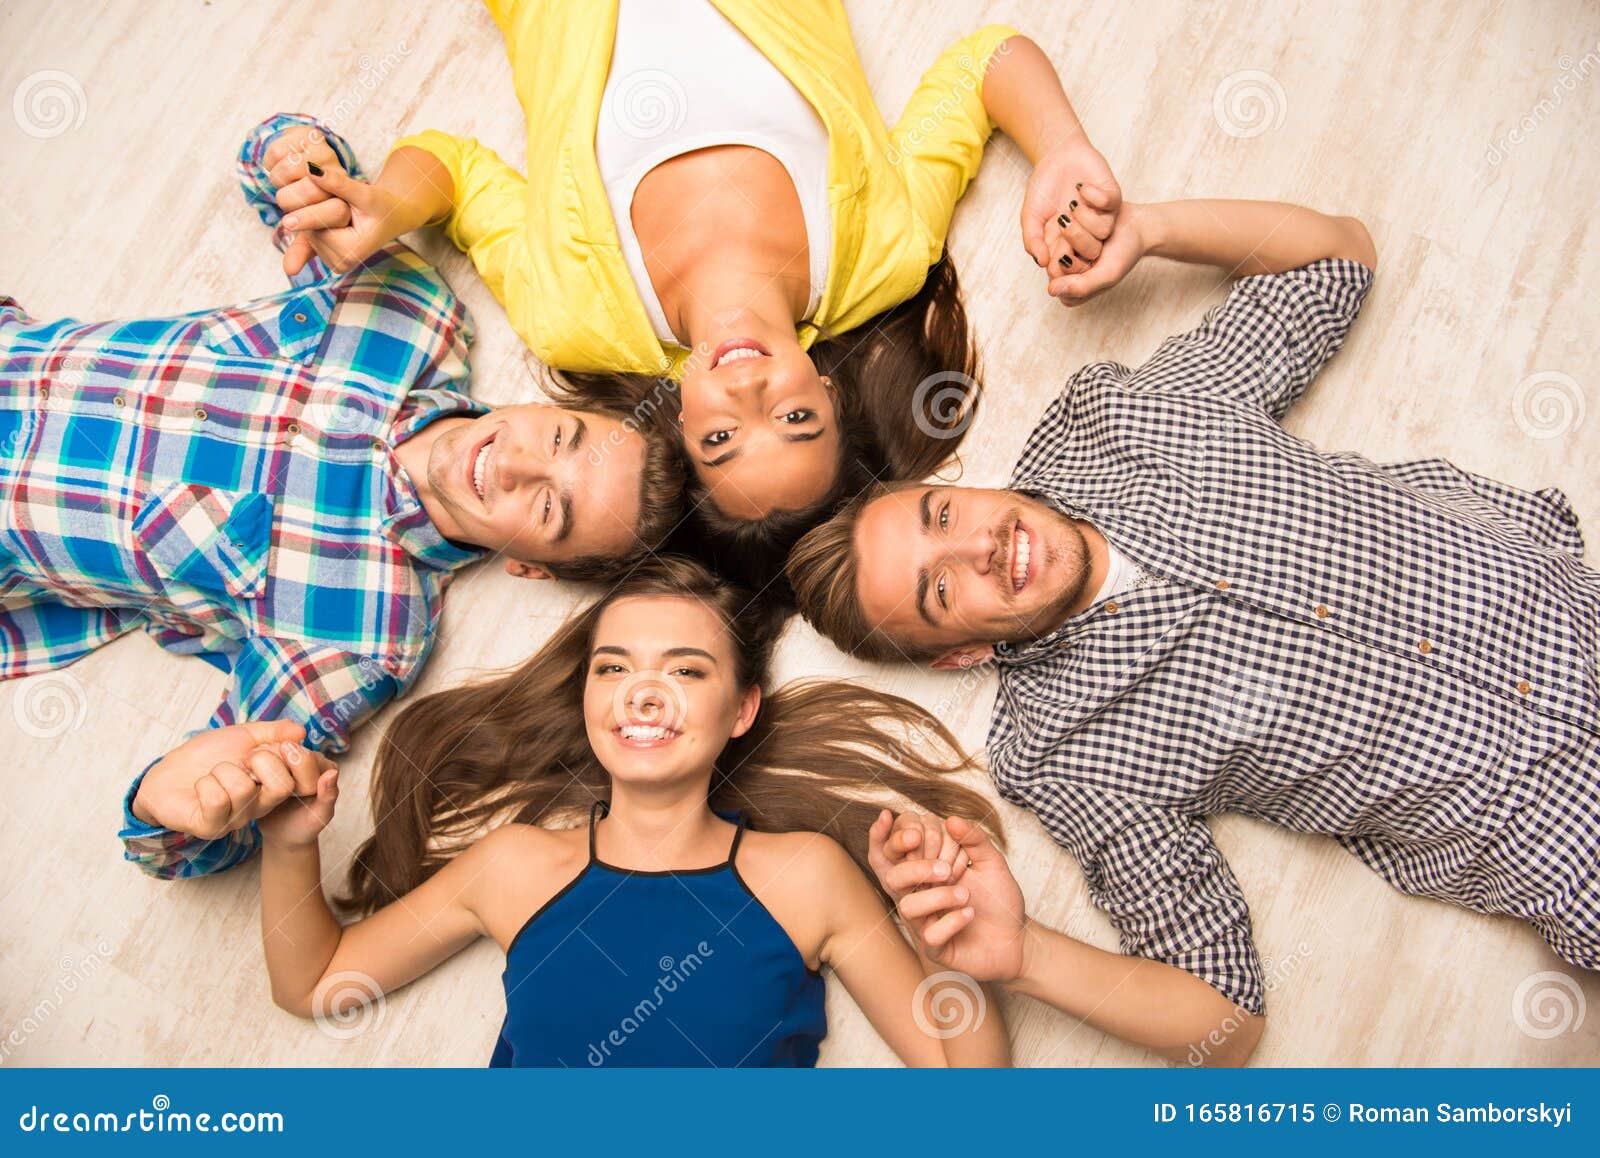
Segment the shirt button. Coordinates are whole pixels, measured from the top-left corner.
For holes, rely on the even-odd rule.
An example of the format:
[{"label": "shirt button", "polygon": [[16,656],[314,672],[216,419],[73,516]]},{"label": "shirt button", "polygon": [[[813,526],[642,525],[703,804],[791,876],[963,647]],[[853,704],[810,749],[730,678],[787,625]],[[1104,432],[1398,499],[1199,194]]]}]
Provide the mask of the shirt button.
[{"label": "shirt button", "polygon": [[49,387],[45,386],[41,386],[39,392],[40,400],[48,400],[50,395]]},{"label": "shirt button", "polygon": [[1109,601],[1105,604],[1104,609],[1107,614],[1114,614],[1118,612],[1119,606],[1113,601]]},{"label": "shirt button", "polygon": [[1433,644],[1428,640],[1424,639],[1418,642],[1419,651],[1424,654],[1430,654],[1433,650]]},{"label": "shirt button", "polygon": [[298,423],[294,422],[287,423],[287,431],[292,435],[297,435],[301,429]]},{"label": "shirt button", "polygon": [[1326,605],[1319,604],[1314,609],[1314,614],[1321,619],[1325,619],[1329,617],[1331,613],[1329,609]]},{"label": "shirt button", "polygon": [[1516,686],[1518,692],[1525,696],[1531,694],[1531,683],[1525,679],[1518,682]]},{"label": "shirt button", "polygon": [[385,444],[382,439],[373,438],[371,445],[373,450],[381,453],[387,449]]},{"label": "shirt button", "polygon": [[298,312],[293,315],[293,320],[298,323],[305,323],[307,319],[307,315],[302,312]]},{"label": "shirt button", "polygon": [[1216,580],[1215,587],[1219,590],[1225,590],[1229,589],[1231,585],[1229,580],[1225,579]]},{"label": "shirt button", "polygon": [[200,421],[205,421],[207,417],[207,413],[204,408],[197,407],[194,411],[194,417]]},{"label": "shirt button", "polygon": [[113,398],[113,405],[118,408],[122,408],[126,405],[126,401],[124,397],[120,395],[118,395]]}]

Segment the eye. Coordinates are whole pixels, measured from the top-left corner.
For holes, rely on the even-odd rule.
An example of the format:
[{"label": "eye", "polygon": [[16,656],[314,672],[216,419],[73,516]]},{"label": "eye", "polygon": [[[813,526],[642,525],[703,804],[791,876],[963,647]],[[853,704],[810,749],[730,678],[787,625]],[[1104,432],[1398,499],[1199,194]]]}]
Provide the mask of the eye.
[{"label": "eye", "polygon": [[597,665],[594,670],[594,674],[598,676],[602,676],[620,673],[623,669],[621,665],[616,663],[602,663]]},{"label": "eye", "polygon": [[795,409],[781,416],[779,421],[790,424],[801,424],[812,420],[815,416],[815,411],[808,409]]},{"label": "eye", "polygon": [[552,451],[554,452],[560,449],[562,441],[562,432],[558,424],[554,432],[552,443]]},{"label": "eye", "polygon": [[938,580],[936,586],[936,594],[941,607],[947,607],[946,594],[947,586],[945,577],[941,576]]},{"label": "eye", "polygon": [[732,437],[732,431],[728,430],[719,430],[709,434],[702,439],[702,445],[708,447],[717,447],[726,443]]},{"label": "eye", "polygon": [[939,526],[942,531],[948,530],[949,524],[949,514],[950,510],[948,502],[941,507],[939,514]]},{"label": "eye", "polygon": [[681,677],[695,679],[702,679],[706,676],[703,671],[697,668],[688,666],[684,666],[675,669],[667,674],[677,677]]},{"label": "eye", "polygon": [[542,522],[548,524],[553,506],[553,500],[551,495],[547,493],[544,502],[542,512]]}]

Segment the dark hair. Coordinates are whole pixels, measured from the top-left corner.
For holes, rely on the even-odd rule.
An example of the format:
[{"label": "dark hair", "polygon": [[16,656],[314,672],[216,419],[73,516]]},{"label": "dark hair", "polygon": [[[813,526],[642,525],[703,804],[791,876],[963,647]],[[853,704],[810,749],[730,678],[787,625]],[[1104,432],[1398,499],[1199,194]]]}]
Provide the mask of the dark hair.
[{"label": "dark hair", "polygon": [[855,545],[855,533],[862,511],[872,501],[901,487],[888,484],[873,484],[841,508],[837,513],[805,534],[794,547],[786,562],[786,575],[797,609],[808,623],[843,652],[857,658],[881,662],[918,662],[932,659],[943,651],[892,639],[862,613],[859,595],[859,558]]},{"label": "dark hair", "polygon": [[519,667],[420,699],[401,711],[382,739],[371,790],[376,826],[351,865],[344,905],[368,913],[419,885],[498,822],[537,824],[579,817],[595,801],[610,798],[610,778],[588,744],[582,702],[594,632],[606,607],[631,596],[693,597],[715,612],[732,638],[741,685],[762,687],[764,695],[755,724],[742,736],[730,740],[717,760],[709,795],[713,808],[744,811],[752,829],[825,833],[843,845],[867,873],[867,832],[882,806],[903,798],[936,815],[963,815],[1000,837],[999,822],[987,799],[949,777],[977,768],[939,718],[911,701],[839,680],[798,680],[768,694],[771,653],[784,624],[782,613],[688,559],[661,557],[646,561],[598,600],[569,619],[534,656]]},{"label": "dark hair", "polygon": [[645,445],[645,457],[640,474],[639,516],[635,531],[637,541],[633,549],[621,555],[589,555],[561,562],[536,561],[558,579],[577,581],[597,581],[616,574],[618,570],[660,548],[683,521],[685,472],[684,463],[675,438],[654,424],[637,422],[626,409],[593,406],[571,408],[613,420],[641,436]]},{"label": "dark hair", "polygon": [[[817,371],[833,381],[842,443],[835,481],[823,498],[803,508],[775,511],[755,521],[731,517],[718,510],[691,470],[686,471],[688,518],[673,546],[712,561],[728,576],[789,603],[792,599],[782,572],[785,558],[796,540],[873,482],[921,479],[935,472],[953,457],[974,417],[980,394],[978,360],[953,264],[945,257],[932,267],[916,295],[842,335],[823,335],[809,350]],[[638,375],[572,373],[557,383],[554,392],[575,406],[593,404],[634,413],[636,420],[656,423],[682,451],[678,418],[681,399],[675,382]]]}]

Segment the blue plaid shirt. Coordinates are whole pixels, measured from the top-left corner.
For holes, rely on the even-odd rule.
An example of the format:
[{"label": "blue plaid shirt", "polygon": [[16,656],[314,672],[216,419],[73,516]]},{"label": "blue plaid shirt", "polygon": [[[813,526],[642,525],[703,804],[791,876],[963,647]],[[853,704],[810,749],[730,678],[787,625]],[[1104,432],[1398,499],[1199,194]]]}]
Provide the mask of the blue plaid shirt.
[{"label": "blue plaid shirt", "polygon": [[[305,724],[311,746],[341,752],[354,725],[414,681],[428,653],[451,571],[479,556],[440,537],[395,458],[393,448],[438,417],[484,413],[468,396],[471,320],[440,275],[406,247],[394,244],[342,277],[313,261],[284,292],[234,307],[177,316],[95,324],[30,319],[13,300],[0,298],[0,650],[0,679],[62,666],[138,625],[175,652],[202,656],[232,676],[210,726],[283,717]],[[158,877],[182,877],[222,870],[246,860],[260,844],[254,826],[211,842],[143,825],[128,811],[138,780],[124,802],[125,856]],[[262,158],[272,137],[311,118],[281,114],[256,127],[240,149],[239,173],[245,195],[282,249],[286,242]],[[360,173],[347,143],[326,133],[348,171]]]}]

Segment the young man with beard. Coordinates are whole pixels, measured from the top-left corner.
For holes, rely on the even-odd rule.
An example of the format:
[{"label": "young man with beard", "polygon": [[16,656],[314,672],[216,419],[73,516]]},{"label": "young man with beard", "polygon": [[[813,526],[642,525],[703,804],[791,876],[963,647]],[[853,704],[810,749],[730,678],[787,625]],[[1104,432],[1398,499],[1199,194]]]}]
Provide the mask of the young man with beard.
[{"label": "young man with beard", "polygon": [[[468,397],[471,320],[440,274],[398,242],[342,276],[311,262],[284,292],[243,305],[173,317],[93,324],[33,320],[9,297],[0,306],[0,679],[27,675],[67,664],[138,625],[172,651],[203,657],[232,676],[205,743],[210,760],[199,776],[157,761],[128,790],[122,835],[129,858],[159,877],[195,876],[240,864],[260,844],[253,822],[291,795],[314,792],[317,763],[294,747],[342,751],[355,724],[413,684],[429,654],[451,573],[488,552],[503,557],[511,574],[596,579],[658,544],[678,521],[682,476],[671,447],[638,431],[626,416],[532,404],[490,409]],[[347,144],[306,116],[277,116],[254,129],[239,155],[242,188],[282,250],[294,244],[279,219],[312,165],[357,169]],[[263,773],[251,754],[261,743],[286,744],[295,782]]]},{"label": "young man with beard", "polygon": [[1245,899],[1205,820],[1231,810],[1335,838],[1401,890],[1528,921],[1566,962],[1600,968],[1600,575],[1584,566],[1576,517],[1560,491],[1522,492],[1437,459],[1381,466],[1353,454],[1321,454],[1278,424],[1343,341],[1370,286],[1376,253],[1361,223],[1286,205],[1221,201],[1126,206],[1098,267],[1101,283],[1115,282],[1146,253],[1218,266],[1243,277],[1193,331],[1167,340],[1141,368],[1095,364],[1076,374],[1033,432],[1005,491],[920,484],[877,488],[798,543],[787,570],[804,616],[853,656],[958,667],[993,661],[1000,677],[988,753],[1001,795],[1036,812],[1053,836],[1080,859],[1095,903],[1110,914],[1132,966],[1009,914],[965,937],[1004,952],[973,952],[980,969],[1115,1033],[1180,1058],[1225,1022],[1233,1025],[1218,1061],[1247,1058],[1260,1033],[1265,989]]}]

